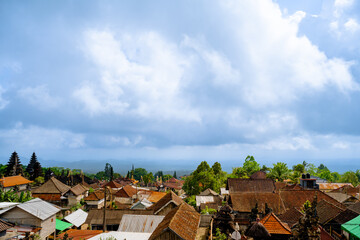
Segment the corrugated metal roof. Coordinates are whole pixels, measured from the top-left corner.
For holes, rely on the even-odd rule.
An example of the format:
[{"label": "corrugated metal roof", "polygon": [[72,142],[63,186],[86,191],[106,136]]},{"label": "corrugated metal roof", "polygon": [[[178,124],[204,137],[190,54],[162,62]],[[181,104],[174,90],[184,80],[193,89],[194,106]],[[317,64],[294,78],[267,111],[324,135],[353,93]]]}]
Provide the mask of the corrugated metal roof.
[{"label": "corrugated metal roof", "polygon": [[79,227],[85,222],[88,215],[89,214],[81,209],[78,209],[78,210],[65,217],[64,219],[70,223],[71,223],[77,227]]},{"label": "corrugated metal roof", "polygon": [[89,239],[90,240],[94,240],[107,239],[112,237],[118,240],[148,240],[151,235],[151,233],[143,233],[125,232],[116,232],[112,231],[112,232],[103,233]]},{"label": "corrugated metal roof", "polygon": [[321,190],[332,190],[337,189],[339,188],[347,185],[352,186],[352,184],[350,183],[318,183],[320,191]]},{"label": "corrugated metal roof", "polygon": [[12,202],[0,202],[0,209],[3,209],[18,205],[20,203]]},{"label": "corrugated metal roof", "polygon": [[56,219],[56,228],[57,230],[62,231],[73,226],[73,224],[62,221],[58,219]]},{"label": "corrugated metal roof", "polygon": [[164,217],[165,216],[151,215],[135,215],[125,214],[123,216],[118,229],[119,232],[135,232],[148,233],[152,233],[163,219]]},{"label": "corrugated metal roof", "polygon": [[16,206],[25,211],[42,220],[44,220],[50,217],[60,211],[60,209],[49,203],[38,198],[36,198]]},{"label": "corrugated metal roof", "polygon": [[137,202],[130,208],[133,209],[145,209],[153,205],[154,204],[146,199],[144,199],[142,200]]},{"label": "corrugated metal roof", "polygon": [[215,200],[214,196],[196,196],[196,205],[198,208],[201,204],[202,203],[214,203],[215,201]]}]

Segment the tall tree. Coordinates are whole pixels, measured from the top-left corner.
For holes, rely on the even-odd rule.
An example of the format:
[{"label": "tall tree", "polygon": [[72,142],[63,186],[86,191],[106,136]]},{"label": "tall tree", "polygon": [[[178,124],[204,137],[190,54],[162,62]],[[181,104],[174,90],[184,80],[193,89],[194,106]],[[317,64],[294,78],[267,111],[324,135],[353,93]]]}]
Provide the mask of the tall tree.
[{"label": "tall tree", "polygon": [[243,166],[244,171],[246,172],[248,176],[250,176],[254,173],[260,170],[260,166],[259,163],[256,162],[254,157],[249,155],[246,158],[244,163]]},{"label": "tall tree", "polygon": [[278,181],[282,181],[287,178],[289,177],[290,170],[288,168],[286,163],[279,162],[275,164],[273,164],[273,167],[268,175],[269,177],[273,179],[277,179]]},{"label": "tall tree", "polygon": [[27,166],[26,171],[29,175],[30,176],[30,180],[34,180],[38,177],[43,175],[41,166],[37,159],[35,152],[34,152],[31,157],[29,164]]},{"label": "tall tree", "polygon": [[104,171],[105,173],[106,178],[111,181],[113,180],[113,168],[111,164],[107,163],[106,163]]},{"label": "tall tree", "polygon": [[176,180],[177,179],[177,175],[175,170],[173,176]]},{"label": "tall tree", "polygon": [[11,156],[7,165],[7,167],[5,175],[8,176],[15,176],[20,174],[23,175],[23,171],[20,160],[16,151],[14,151]]},{"label": "tall tree", "polygon": [[33,172],[32,179],[30,180],[35,180],[36,178],[44,176],[43,175],[43,173],[41,165],[38,161],[36,161],[33,168]]}]

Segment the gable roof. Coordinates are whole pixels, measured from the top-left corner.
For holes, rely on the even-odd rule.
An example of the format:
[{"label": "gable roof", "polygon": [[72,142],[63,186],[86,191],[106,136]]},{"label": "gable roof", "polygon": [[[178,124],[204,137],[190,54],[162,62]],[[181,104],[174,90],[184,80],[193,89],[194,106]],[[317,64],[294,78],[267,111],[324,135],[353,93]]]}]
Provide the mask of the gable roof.
[{"label": "gable roof", "polygon": [[[124,214],[148,215],[150,215],[153,213],[151,210],[142,210],[122,209],[113,209],[111,210],[106,210],[106,220],[107,224],[112,225],[118,225],[122,218]],[[91,225],[102,225],[103,223],[104,210],[102,209],[91,209],[89,212],[86,220],[85,223]]]},{"label": "gable roof", "polygon": [[174,209],[169,212],[160,223],[154,231],[148,240],[152,240],[156,238],[161,235],[164,231],[169,230],[173,232],[181,238],[185,240],[195,240],[200,220],[200,214],[195,211],[191,206],[186,203],[183,203]]},{"label": "gable roof", "polygon": [[39,194],[60,194],[62,195],[72,188],[71,187],[61,182],[54,177],[51,177],[49,180],[39,187],[33,190],[32,193]]},{"label": "gable roof", "polygon": [[340,213],[334,218],[330,221],[333,221],[339,224],[342,224],[360,215],[356,213],[349,209],[346,209],[346,210]]},{"label": "gable roof", "polygon": [[280,189],[279,194],[284,204],[286,209],[290,209],[296,207],[294,208],[300,209],[302,208],[304,203],[308,200],[312,202],[316,194],[318,201],[325,200],[331,203],[340,208],[345,209],[347,207],[319,190],[281,190]]},{"label": "gable roof", "polygon": [[258,207],[260,212],[264,212],[265,208],[265,204],[266,202],[271,209],[277,214],[280,214],[286,211],[284,204],[280,198],[279,194],[277,193],[266,192],[264,193],[258,192],[260,193],[254,192],[247,192],[245,193],[240,193],[230,194],[230,198],[232,205],[232,206],[235,211],[244,212],[250,212],[254,208],[256,203],[258,203]]},{"label": "gable roof", "polygon": [[63,239],[63,238],[66,232],[68,235],[69,239],[76,240],[81,240],[88,239],[97,235],[101,234],[104,231],[100,230],[84,230],[72,229],[67,230],[69,231],[64,232],[59,235],[57,235],[57,239]]},{"label": "gable roof", "polygon": [[153,209],[154,213],[155,214],[165,207],[166,206],[171,202],[178,206],[179,205],[184,202],[183,200],[172,191],[171,191],[168,193],[163,197],[156,203],[149,208]]},{"label": "gable roof", "polygon": [[87,190],[82,184],[78,184],[76,185],[67,191],[71,191],[74,195],[78,196],[84,194]]},{"label": "gable roof", "polygon": [[14,225],[5,221],[0,219],[0,232],[2,232],[8,229],[13,227]]},{"label": "gable roof", "polygon": [[356,198],[352,196],[341,192],[326,192],[326,194],[333,198],[342,203],[350,199],[351,198]]},{"label": "gable roof", "polygon": [[335,217],[344,210],[332,204],[325,200],[321,200],[320,203],[319,201],[316,208],[319,219],[319,223],[321,224],[325,224],[326,223],[330,220]]},{"label": "gable roof", "polygon": [[286,211],[286,212],[279,216],[279,218],[281,221],[287,223],[291,228],[294,225],[299,222],[300,217],[304,216],[303,215],[300,211],[295,208],[292,208]]},{"label": "gable roof", "polygon": [[155,203],[157,202],[168,193],[164,192],[161,192],[151,191],[150,196],[147,198],[150,202]]},{"label": "gable roof", "polygon": [[275,190],[275,185],[273,180],[271,179],[252,179],[232,178],[228,178],[227,185],[227,190],[228,188],[230,194],[232,193],[253,192],[259,192],[257,193],[264,192],[274,192]]},{"label": "gable roof", "polygon": [[165,216],[152,215],[140,215],[124,214],[122,218],[119,226],[118,231],[125,232],[135,232],[152,233],[163,219],[164,219]]},{"label": "gable roof", "polygon": [[292,235],[291,230],[287,224],[282,222],[272,211],[271,213],[267,214],[264,218],[260,220],[260,223],[262,223],[271,235],[272,234],[277,234]]},{"label": "gable roof", "polygon": [[209,188],[207,188],[207,189],[200,193],[199,195],[202,196],[215,196],[220,195],[213,190]]},{"label": "gable roof", "polygon": [[137,202],[132,206],[131,207],[130,209],[136,209],[136,208],[141,206],[138,205],[142,205],[144,206],[143,210],[144,209],[148,208],[154,204],[146,199],[142,199],[144,200],[141,200]]},{"label": "gable roof", "polygon": [[105,186],[109,186],[111,188],[120,188],[123,186],[121,184],[114,181],[111,181],[106,184],[105,185]]},{"label": "gable roof", "polygon": [[359,214],[360,214],[360,202],[358,202],[353,204],[349,206],[348,205],[348,209],[349,209]]},{"label": "gable roof", "polygon": [[122,187],[120,190],[115,193],[115,196],[120,197],[130,198],[137,194],[137,190],[130,185],[125,185],[127,186]]},{"label": "gable roof", "polygon": [[83,199],[86,201],[97,201],[101,200],[105,198],[104,191],[103,192],[100,188],[100,190],[97,190],[91,193],[86,197]]},{"label": "gable roof", "polygon": [[16,206],[15,207],[19,208],[32,215],[42,220],[44,220],[54,215],[60,211],[60,209],[49,203],[38,198],[36,198],[29,201],[20,204]]},{"label": "gable roof", "polygon": [[260,170],[261,171],[258,171],[254,173],[250,176],[250,179],[266,179],[266,174],[265,172]]},{"label": "gable roof", "polygon": [[25,178],[20,175],[16,175],[18,176],[14,176],[4,177],[0,179],[0,184],[4,187],[12,187],[14,186],[28,184],[34,182]]},{"label": "gable roof", "polygon": [[79,227],[85,222],[88,215],[89,214],[81,209],[79,209],[65,217],[64,219],[68,222],[76,226],[77,227]]},{"label": "gable roof", "polygon": [[351,183],[318,183],[319,187],[319,189],[324,191],[325,190],[335,190],[341,188],[345,186],[348,186],[353,187]]}]

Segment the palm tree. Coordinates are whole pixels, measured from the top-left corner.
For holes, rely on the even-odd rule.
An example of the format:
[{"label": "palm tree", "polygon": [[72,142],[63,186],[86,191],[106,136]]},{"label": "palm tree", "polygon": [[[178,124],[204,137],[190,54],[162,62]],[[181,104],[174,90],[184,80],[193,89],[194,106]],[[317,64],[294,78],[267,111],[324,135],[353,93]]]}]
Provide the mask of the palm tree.
[{"label": "palm tree", "polygon": [[271,178],[279,180],[277,181],[282,181],[289,177],[290,170],[288,168],[286,163],[278,162],[275,164],[273,164],[273,168],[270,171],[269,175],[267,175]]}]

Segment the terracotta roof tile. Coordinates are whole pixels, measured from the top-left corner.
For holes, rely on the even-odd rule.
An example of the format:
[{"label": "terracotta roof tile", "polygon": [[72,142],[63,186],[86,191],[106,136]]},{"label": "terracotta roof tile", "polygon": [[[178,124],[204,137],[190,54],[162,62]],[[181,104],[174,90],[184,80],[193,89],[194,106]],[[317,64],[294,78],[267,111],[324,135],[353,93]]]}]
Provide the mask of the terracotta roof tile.
[{"label": "terracotta roof tile", "polygon": [[334,218],[331,220],[339,224],[343,224],[349,221],[358,216],[360,215],[355,212],[349,209],[346,209],[346,210],[340,213]]},{"label": "terracotta roof tile", "polygon": [[63,239],[63,238],[66,232],[68,235],[69,239],[75,240],[88,239],[93,237],[97,235],[102,233],[104,231],[100,230],[85,230],[71,229],[57,236],[57,239]]},{"label": "terracotta roof tile", "polygon": [[300,217],[303,216],[303,213],[302,213],[298,210],[296,208],[292,208],[286,211],[286,212],[279,216],[279,218],[281,221],[287,223],[291,228],[294,225],[299,222]]},{"label": "terracotta roof tile", "polygon": [[187,240],[195,240],[200,220],[200,214],[195,211],[191,206],[185,203],[183,203],[168,213],[154,231],[150,237],[149,240],[155,239],[161,235],[164,231],[172,231],[182,239]]},{"label": "terracotta roof tile", "polygon": [[150,196],[148,198],[149,201],[155,203],[157,202],[168,193],[164,192],[160,192],[152,191],[150,194]]},{"label": "terracotta roof tile", "polygon": [[174,192],[171,191],[168,193],[163,197],[156,203],[149,208],[150,209],[151,209],[156,213],[170,202],[172,202],[178,206],[179,205],[184,202],[181,198],[174,193]]},{"label": "terracotta roof tile", "polygon": [[135,188],[130,185],[127,185],[123,187],[118,191],[114,194],[117,197],[130,198],[137,194],[137,192],[136,188]]},{"label": "terracotta roof tile", "polygon": [[319,222],[320,224],[324,224],[326,223],[333,218],[343,211],[344,210],[332,204],[325,200],[321,200],[317,205],[317,213],[319,217]]},{"label": "terracotta roof tile", "polygon": [[123,185],[114,181],[111,181],[106,184],[105,185],[105,186],[109,186],[111,188],[121,188]]},{"label": "terracotta roof tile", "polygon": [[52,202],[62,201],[61,200],[61,194],[42,194],[32,193],[32,197],[37,198],[39,198],[45,201]]},{"label": "terracotta roof tile", "polygon": [[273,180],[271,179],[252,179],[232,178],[228,178],[227,186],[227,190],[228,188],[230,194],[232,193],[253,192],[261,193],[262,192],[270,192],[270,193],[275,191],[275,185]]},{"label": "terracotta roof tile", "polygon": [[2,232],[8,229],[13,227],[14,225],[5,221],[0,219],[0,232]]},{"label": "terracotta roof tile", "polygon": [[265,208],[265,203],[267,203],[269,207],[273,209],[273,210],[276,214],[280,214],[286,211],[283,202],[282,202],[278,193],[265,192],[265,193],[248,192],[246,193],[240,193],[230,194],[230,198],[232,205],[232,206],[235,211],[244,212],[251,212],[251,209],[254,208],[256,203],[258,203],[258,207],[260,212],[264,212]]},{"label": "terracotta roof tile", "polygon": [[4,187],[11,187],[19,185],[28,184],[34,182],[25,178],[20,175],[15,176],[3,177],[4,178],[0,179],[0,184]]},{"label": "terracotta roof tile", "polygon": [[287,224],[282,222],[273,212],[271,212],[262,219],[261,218],[260,223],[262,223],[268,231],[271,234],[275,234],[292,235],[291,230]]},{"label": "terracotta roof tile", "polygon": [[97,190],[91,193],[85,198],[83,199],[86,201],[98,201],[102,199],[104,199],[105,195],[104,197],[104,192],[101,190]]}]

